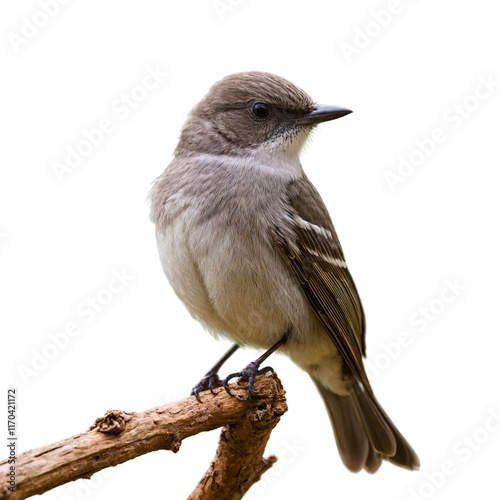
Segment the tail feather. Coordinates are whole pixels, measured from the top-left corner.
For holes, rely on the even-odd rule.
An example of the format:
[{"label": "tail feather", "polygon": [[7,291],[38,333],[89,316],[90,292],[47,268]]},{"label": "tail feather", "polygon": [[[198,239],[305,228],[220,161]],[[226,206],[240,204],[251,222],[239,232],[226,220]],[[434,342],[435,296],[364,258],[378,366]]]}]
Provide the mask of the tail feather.
[{"label": "tail feather", "polygon": [[370,448],[370,444],[359,418],[353,418],[353,412],[356,417],[355,409],[352,402],[352,398],[340,396],[327,390],[323,386],[316,382],[316,384],[326,404],[333,426],[334,434],[341,458],[345,466],[352,472],[357,472],[363,468],[369,454]]},{"label": "tail feather", "polygon": [[368,472],[373,474],[379,469],[382,463],[382,455],[376,451],[374,447],[370,443],[369,453],[364,463],[363,468]]},{"label": "tail feather", "polygon": [[342,396],[334,393],[315,381],[320,393],[324,400],[329,413],[340,455],[343,462],[350,471],[355,472],[364,469],[368,472],[373,473],[377,471],[384,459],[396,465],[412,470],[419,468],[419,460],[415,452],[387,415],[370,390],[366,389],[361,383],[353,383],[350,394]]},{"label": "tail feather", "polygon": [[358,413],[359,417],[371,443],[376,451],[383,456],[387,457],[395,455],[397,444],[391,426],[391,422],[384,413],[380,411],[381,409],[372,396],[364,387],[361,382],[354,382],[352,385],[353,390],[351,399]]}]

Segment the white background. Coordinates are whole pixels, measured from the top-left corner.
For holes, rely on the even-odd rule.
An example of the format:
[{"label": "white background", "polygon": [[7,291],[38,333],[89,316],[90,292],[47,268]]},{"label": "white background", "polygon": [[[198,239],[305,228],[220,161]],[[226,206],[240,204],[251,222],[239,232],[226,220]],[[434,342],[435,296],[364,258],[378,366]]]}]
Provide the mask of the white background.
[{"label": "white background", "polygon": [[[1,386],[18,388],[19,452],[38,447],[86,430],[94,419],[113,407],[136,412],[187,396],[191,388],[229,345],[215,340],[191,318],[169,288],[157,256],[154,229],[148,218],[147,193],[152,182],[168,164],[186,114],[213,82],[237,70],[269,70],[293,81],[319,102],[343,105],[355,111],[346,118],[319,126],[303,157],[303,164],[328,206],[362,297],[368,321],[368,356],[375,394],[418,452],[422,470],[411,473],[385,463],[376,475],[351,474],[342,466],[322,401],[306,375],[284,357],[274,356],[272,362],[287,391],[289,408],[267,445],[281,460],[247,498],[365,498],[394,499],[441,498],[447,500],[498,491],[498,453],[500,448],[500,377],[498,362],[499,17],[491,1],[316,1],[212,0],[188,2],[72,0],[60,6],[43,27],[26,28],[26,23],[45,24],[40,2],[26,0],[1,5],[1,179],[0,180]],[[79,480],[45,494],[44,499],[185,498],[198,482],[215,452],[219,431],[186,440],[177,454],[158,452],[141,457],[86,481]],[[105,118],[113,127],[79,164],[59,180],[53,168]],[[400,156],[421,163],[391,190],[386,178],[388,170],[397,174]],[[57,351],[50,338],[74,321],[81,331]],[[241,352],[223,369],[223,374],[240,369],[259,354],[248,350]],[[125,273],[130,279],[120,293],[103,292],[115,272]],[[94,317],[84,313],[89,296],[111,301]],[[137,89],[150,69],[159,68],[161,76],[155,89]],[[135,94],[134,110],[120,103],[123,94]],[[428,145],[435,129],[442,129],[440,144]],[[414,141],[424,141],[431,153],[423,157]],[[492,82],[488,92],[480,80]]]}]

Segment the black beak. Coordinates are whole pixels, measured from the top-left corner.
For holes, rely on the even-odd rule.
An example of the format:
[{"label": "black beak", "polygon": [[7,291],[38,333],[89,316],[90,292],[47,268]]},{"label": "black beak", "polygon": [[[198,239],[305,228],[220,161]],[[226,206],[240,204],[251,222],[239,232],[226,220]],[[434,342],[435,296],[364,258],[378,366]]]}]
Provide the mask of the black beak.
[{"label": "black beak", "polygon": [[326,105],[317,105],[312,111],[296,119],[296,123],[303,125],[309,124],[310,125],[314,125],[326,121],[334,120],[335,119],[340,118],[348,114],[352,113],[352,110],[336,106]]}]

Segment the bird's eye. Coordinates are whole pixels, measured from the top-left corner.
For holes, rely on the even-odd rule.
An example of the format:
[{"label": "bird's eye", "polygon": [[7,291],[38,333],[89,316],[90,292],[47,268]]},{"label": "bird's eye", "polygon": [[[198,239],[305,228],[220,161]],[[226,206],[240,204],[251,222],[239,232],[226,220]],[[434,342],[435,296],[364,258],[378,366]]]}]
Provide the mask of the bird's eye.
[{"label": "bird's eye", "polygon": [[260,102],[255,102],[252,106],[252,112],[255,117],[262,119],[268,117],[270,113],[270,108],[267,104]]}]

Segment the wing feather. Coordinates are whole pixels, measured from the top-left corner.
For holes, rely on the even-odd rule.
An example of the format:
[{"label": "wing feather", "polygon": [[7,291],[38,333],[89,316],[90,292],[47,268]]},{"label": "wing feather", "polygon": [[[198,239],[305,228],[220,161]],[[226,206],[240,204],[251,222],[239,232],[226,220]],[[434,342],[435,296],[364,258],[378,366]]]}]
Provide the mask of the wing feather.
[{"label": "wing feather", "polygon": [[356,287],[347,267],[339,240],[325,206],[320,196],[308,179],[304,178],[291,184],[287,204],[288,216],[275,225],[273,239],[285,259],[290,265],[314,311],[351,372],[364,382],[366,387],[370,387],[363,367],[362,358],[365,353],[365,320],[362,306]]}]

